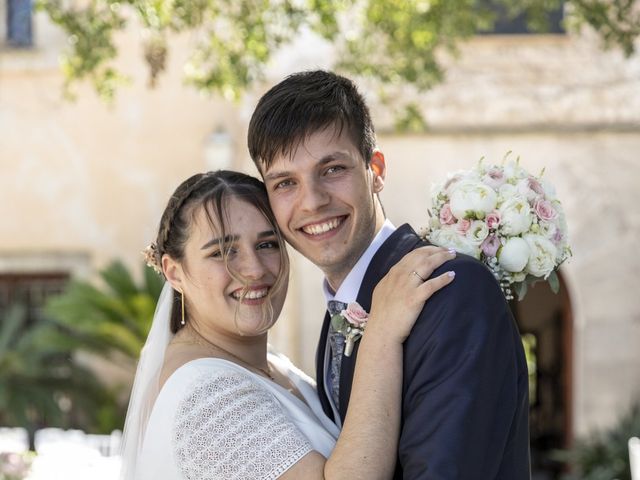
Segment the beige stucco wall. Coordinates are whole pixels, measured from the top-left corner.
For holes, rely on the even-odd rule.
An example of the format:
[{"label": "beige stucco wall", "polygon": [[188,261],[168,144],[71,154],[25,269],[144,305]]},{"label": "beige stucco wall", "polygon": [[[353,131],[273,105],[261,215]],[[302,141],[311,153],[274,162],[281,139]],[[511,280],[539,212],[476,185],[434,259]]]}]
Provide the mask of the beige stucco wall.
[{"label": "beige stucco wall", "polygon": [[[486,37],[474,40],[462,49],[462,56],[450,67],[447,82],[427,94],[417,97],[432,130],[422,135],[391,134],[392,116],[372,99],[380,143],[388,162],[387,184],[382,196],[389,217],[397,224],[408,221],[418,228],[426,223],[430,184],[452,170],[472,167],[481,156],[498,162],[508,149],[521,156],[523,165],[536,172],[544,166],[564,202],[572,236],[574,259],[563,268],[571,296],[575,327],[574,425],[578,433],[610,423],[634,395],[640,395],[640,305],[635,292],[640,291],[640,261],[635,253],[640,235],[640,162],[640,58],[625,59],[617,52],[601,53],[595,40],[589,36]],[[315,39],[314,49],[301,45],[272,65],[268,84],[259,86],[238,104],[199,94],[182,84],[180,66],[188,50],[188,37],[173,42],[167,71],[154,91],[148,89],[136,30],[118,39],[124,47],[120,65],[135,78],[132,86],[121,89],[113,107],[101,103],[87,87],[82,87],[76,104],[60,98],[61,76],[57,69],[57,56],[65,41],[40,15],[37,22],[38,48],[23,53],[0,48],[0,271],[33,267],[39,261],[45,269],[61,266],[86,277],[116,256],[137,268],[140,249],[152,239],[159,217],[171,191],[188,175],[208,168],[205,152],[209,136],[221,128],[229,135],[228,166],[254,172],[246,153],[246,125],[259,94],[288,72],[321,64],[313,56],[327,46]],[[292,253],[292,283],[284,313],[272,336],[273,343],[310,374],[323,310],[320,273],[305,260]]]},{"label": "beige stucco wall", "polygon": [[[232,133],[236,127],[234,106],[218,99],[204,97],[182,86],[178,65],[179,59],[156,91],[145,89],[146,78],[138,60],[142,54],[134,48],[125,55],[124,63],[134,65],[135,82],[131,88],[122,88],[114,106],[105,105],[86,86],[80,89],[77,103],[70,103],[61,98],[61,77],[56,62],[43,59],[60,50],[60,43],[53,31],[39,51],[2,51],[0,90],[1,167],[3,174],[0,179],[4,201],[0,206],[0,216],[17,220],[4,223],[0,248],[51,251],[90,250],[93,265],[99,265],[116,255],[134,263],[141,247],[150,240],[164,203],[179,181],[188,175],[205,169],[204,146],[206,138],[221,124]],[[132,37],[129,43],[138,46]]]}]

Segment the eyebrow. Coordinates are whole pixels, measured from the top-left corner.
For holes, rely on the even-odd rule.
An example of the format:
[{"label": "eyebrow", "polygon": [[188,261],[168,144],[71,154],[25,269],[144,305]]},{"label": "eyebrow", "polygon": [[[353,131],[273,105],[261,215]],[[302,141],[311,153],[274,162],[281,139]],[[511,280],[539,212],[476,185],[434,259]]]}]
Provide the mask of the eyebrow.
[{"label": "eyebrow", "polygon": [[[346,153],[341,151],[337,151],[328,154],[324,156],[318,161],[317,166],[322,166],[333,161],[343,159],[348,159],[351,157]],[[293,173],[287,170],[283,170],[281,171],[277,171],[264,175],[265,182],[287,177],[291,176]]]},{"label": "eyebrow", "polygon": [[[221,240],[223,244],[230,243],[236,241],[240,238],[238,235],[227,235],[223,239],[219,238],[215,238],[210,240],[201,247],[201,251],[207,249],[214,245],[221,243]],[[275,236],[275,230],[267,230],[257,234],[257,239],[262,239],[270,237]]]}]

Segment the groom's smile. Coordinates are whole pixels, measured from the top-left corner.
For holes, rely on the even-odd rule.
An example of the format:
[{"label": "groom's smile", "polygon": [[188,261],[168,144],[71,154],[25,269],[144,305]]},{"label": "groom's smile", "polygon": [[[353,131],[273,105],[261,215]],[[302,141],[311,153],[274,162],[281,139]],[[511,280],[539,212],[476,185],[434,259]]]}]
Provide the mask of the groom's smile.
[{"label": "groom's smile", "polygon": [[[310,134],[298,144],[292,153],[278,155],[268,169],[262,171],[270,202],[279,226],[288,242],[308,259],[321,268],[334,288],[338,286],[368,246],[385,220],[376,194],[382,190],[384,173],[380,174],[367,165],[345,128],[341,133],[332,126]],[[377,152],[375,160],[384,172],[384,158]]]},{"label": "groom's smile", "polygon": [[306,234],[313,238],[317,239],[322,238],[322,239],[327,238],[335,234],[337,229],[342,225],[347,216],[335,217],[331,219],[305,225],[300,229]]}]

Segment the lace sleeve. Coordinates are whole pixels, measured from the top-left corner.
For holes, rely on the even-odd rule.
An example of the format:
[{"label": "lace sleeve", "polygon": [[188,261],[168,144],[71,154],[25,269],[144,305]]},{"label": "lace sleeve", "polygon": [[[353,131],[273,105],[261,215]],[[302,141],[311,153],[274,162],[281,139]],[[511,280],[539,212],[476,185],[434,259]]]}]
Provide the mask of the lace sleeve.
[{"label": "lace sleeve", "polygon": [[199,376],[178,406],[173,426],[172,443],[178,466],[185,478],[190,480],[203,479],[275,479],[312,450],[310,443],[286,415],[278,401],[263,387],[245,373],[232,371],[224,371],[213,374],[209,373]]}]

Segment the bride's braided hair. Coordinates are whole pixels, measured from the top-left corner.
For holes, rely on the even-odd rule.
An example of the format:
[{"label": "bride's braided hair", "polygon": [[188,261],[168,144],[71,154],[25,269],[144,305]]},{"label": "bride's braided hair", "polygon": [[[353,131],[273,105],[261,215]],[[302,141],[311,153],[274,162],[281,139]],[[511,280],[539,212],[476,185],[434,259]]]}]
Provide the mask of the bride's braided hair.
[{"label": "bride's braided hair", "polygon": [[[148,265],[154,268],[158,273],[162,274],[162,258],[165,254],[177,261],[182,261],[184,254],[184,247],[189,238],[190,230],[199,206],[204,207],[209,223],[214,225],[214,217],[222,230],[220,238],[225,238],[225,220],[231,212],[226,211],[226,203],[230,197],[236,197],[256,207],[265,217],[276,233],[281,244],[281,265],[285,266],[288,262],[284,245],[274,216],[270,208],[264,184],[256,178],[239,172],[221,170],[213,172],[200,173],[192,176],[180,184],[169,200],[161,218],[156,241],[143,251]],[[174,307],[172,312],[171,329],[174,333],[181,328],[181,297],[179,292],[174,292]],[[272,289],[275,292],[283,283],[286,276],[286,268],[282,268]],[[231,271],[231,275],[244,282],[238,275]]]},{"label": "bride's braided hair", "polygon": [[188,205],[190,198],[196,201],[198,188],[199,186],[207,185],[204,181],[211,172],[194,175],[186,180],[179,186],[171,197],[161,218],[160,225],[156,241],[156,254],[161,261],[162,256],[166,253],[176,260],[181,259],[184,253],[183,248],[188,227],[185,216],[181,215],[182,208]]}]

